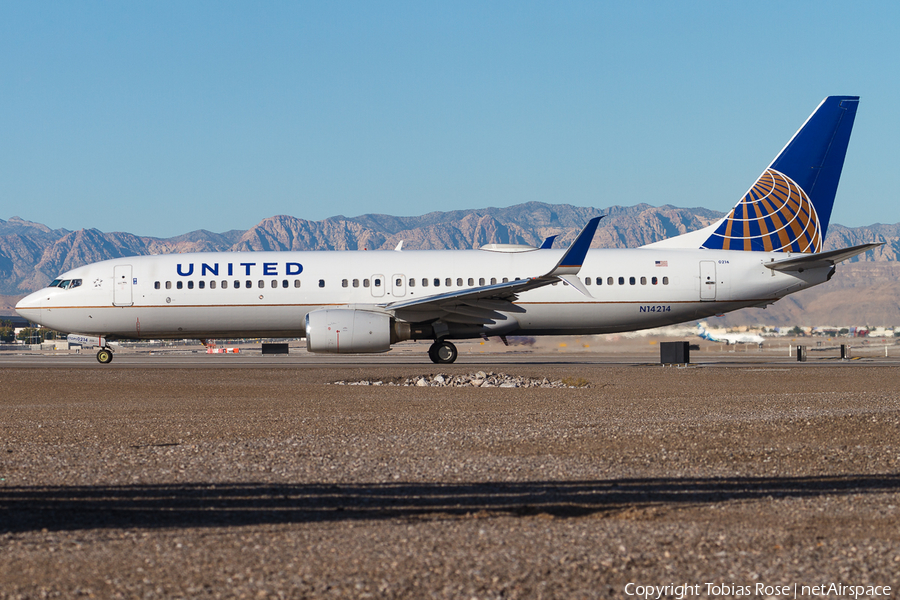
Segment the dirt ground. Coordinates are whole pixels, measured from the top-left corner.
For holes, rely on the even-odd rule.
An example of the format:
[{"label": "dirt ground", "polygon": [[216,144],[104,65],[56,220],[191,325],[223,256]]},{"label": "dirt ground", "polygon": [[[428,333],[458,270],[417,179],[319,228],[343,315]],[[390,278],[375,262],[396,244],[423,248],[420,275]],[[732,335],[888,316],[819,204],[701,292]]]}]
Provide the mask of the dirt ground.
[{"label": "dirt ground", "polygon": [[[0,368],[0,598],[630,598],[645,586],[691,586],[661,590],[660,597],[792,597],[821,597],[810,586],[861,586],[861,597],[896,597],[900,579],[900,375],[898,367],[857,364],[663,367],[651,365],[540,364],[491,365],[490,370],[511,375],[565,380],[584,387],[568,389],[433,388],[330,385],[337,380],[385,381],[438,372],[433,365],[194,368]],[[449,375],[474,371],[471,364],[439,368]]]}]

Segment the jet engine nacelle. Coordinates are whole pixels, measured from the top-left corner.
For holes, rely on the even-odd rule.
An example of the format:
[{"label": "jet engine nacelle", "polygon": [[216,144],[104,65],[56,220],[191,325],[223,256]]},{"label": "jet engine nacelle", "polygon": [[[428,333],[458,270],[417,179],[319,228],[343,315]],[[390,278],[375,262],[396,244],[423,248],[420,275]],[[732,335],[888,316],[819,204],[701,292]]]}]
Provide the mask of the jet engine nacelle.
[{"label": "jet engine nacelle", "polygon": [[382,313],[348,309],[323,309],[307,313],[306,323],[307,350],[311,352],[334,353],[378,353],[390,351],[392,339],[392,325],[390,315]]}]

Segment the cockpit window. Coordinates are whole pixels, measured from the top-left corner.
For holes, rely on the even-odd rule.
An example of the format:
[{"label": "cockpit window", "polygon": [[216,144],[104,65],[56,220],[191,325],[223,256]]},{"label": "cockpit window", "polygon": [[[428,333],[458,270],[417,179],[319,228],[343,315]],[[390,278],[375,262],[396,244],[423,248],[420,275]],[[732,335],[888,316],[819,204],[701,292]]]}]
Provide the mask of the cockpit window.
[{"label": "cockpit window", "polygon": [[50,283],[48,287],[57,287],[63,289],[71,289],[82,285],[82,279],[78,279],[66,280],[57,279]]}]

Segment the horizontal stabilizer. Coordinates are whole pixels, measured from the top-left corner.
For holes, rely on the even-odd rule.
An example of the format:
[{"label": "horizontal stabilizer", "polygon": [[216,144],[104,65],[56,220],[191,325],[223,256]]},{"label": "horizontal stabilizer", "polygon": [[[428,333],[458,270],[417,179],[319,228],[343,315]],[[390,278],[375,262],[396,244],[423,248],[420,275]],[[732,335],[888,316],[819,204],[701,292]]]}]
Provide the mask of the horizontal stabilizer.
[{"label": "horizontal stabilizer", "polygon": [[838,263],[875,248],[882,246],[885,243],[870,243],[833,251],[826,252],[798,257],[776,262],[764,263],[767,268],[779,271],[795,271],[802,272],[803,270],[833,266]]}]

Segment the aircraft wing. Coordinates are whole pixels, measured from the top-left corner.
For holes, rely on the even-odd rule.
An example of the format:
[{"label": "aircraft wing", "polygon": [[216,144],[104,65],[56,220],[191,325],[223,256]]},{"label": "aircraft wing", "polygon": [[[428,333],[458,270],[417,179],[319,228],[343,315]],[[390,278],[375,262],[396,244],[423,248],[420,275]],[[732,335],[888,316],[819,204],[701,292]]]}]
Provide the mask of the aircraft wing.
[{"label": "aircraft wing", "polygon": [[817,268],[832,266],[859,254],[883,245],[885,243],[870,243],[832,251],[806,255],[776,262],[764,263],[764,266],[770,269],[780,271],[795,271],[802,272],[803,270]]},{"label": "aircraft wing", "polygon": [[416,298],[385,303],[378,306],[391,312],[416,313],[417,319],[440,318],[451,322],[477,324],[487,324],[506,319],[500,312],[524,312],[524,309],[513,304],[521,293],[555,283],[561,280],[571,285],[586,295],[591,296],[575,276],[579,271],[602,216],[593,218],[588,222],[555,267],[543,275]]}]

